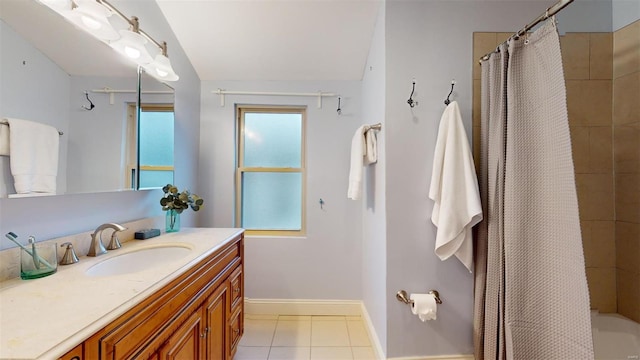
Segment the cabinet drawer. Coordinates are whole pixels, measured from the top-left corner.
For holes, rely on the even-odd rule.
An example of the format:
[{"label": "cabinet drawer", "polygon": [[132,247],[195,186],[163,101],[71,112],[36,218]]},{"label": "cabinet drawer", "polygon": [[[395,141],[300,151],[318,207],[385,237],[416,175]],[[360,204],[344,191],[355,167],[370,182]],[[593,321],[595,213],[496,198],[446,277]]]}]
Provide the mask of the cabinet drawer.
[{"label": "cabinet drawer", "polygon": [[76,347],[58,359],[61,360],[83,360],[83,344],[81,344]]},{"label": "cabinet drawer", "polygon": [[233,309],[232,312],[234,312],[236,308],[241,301],[243,297],[242,270],[242,266],[240,266],[230,275],[231,291],[231,305]]},{"label": "cabinet drawer", "polygon": [[233,357],[237,348],[240,339],[243,332],[243,328],[242,323],[243,315],[242,310],[240,307],[232,316],[231,320],[229,325],[231,330],[230,334],[231,338],[231,356]]}]

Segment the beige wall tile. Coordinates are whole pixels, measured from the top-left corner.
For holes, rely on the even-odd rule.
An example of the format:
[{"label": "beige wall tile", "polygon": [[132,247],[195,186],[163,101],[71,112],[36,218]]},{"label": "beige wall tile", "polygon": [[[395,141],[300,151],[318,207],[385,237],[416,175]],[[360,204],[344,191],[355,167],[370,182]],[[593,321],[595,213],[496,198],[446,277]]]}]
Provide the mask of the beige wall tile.
[{"label": "beige wall tile", "polygon": [[563,62],[563,66],[566,80],[572,80],[589,79],[589,65],[590,37],[589,33],[567,33],[566,35],[562,36],[560,40]]},{"label": "beige wall tile", "polygon": [[614,80],[613,89],[613,124],[620,125],[634,123],[640,121],[640,91],[640,71],[620,77]]},{"label": "beige wall tile", "polygon": [[589,127],[589,149],[588,172],[593,173],[612,173],[613,169],[613,163],[612,126],[605,126],[603,127]]},{"label": "beige wall tile", "polygon": [[616,267],[616,249],[615,244],[614,221],[588,221],[590,230],[589,236],[583,236],[583,242],[585,258],[586,267],[608,268]]},{"label": "beige wall tile", "polygon": [[616,174],[615,179],[615,206],[616,220],[629,222],[640,223],[640,174]]},{"label": "beige wall tile", "polygon": [[473,33],[473,79],[481,79],[481,71],[478,59],[485,54],[492,51],[496,48],[496,33],[478,32]]},{"label": "beige wall tile", "polygon": [[511,33],[506,33],[502,32],[496,33],[496,47],[507,40],[510,37],[515,33],[515,31]]},{"label": "beige wall tile", "polygon": [[613,33],[613,75],[614,79],[631,73],[640,71],[640,20],[639,20]]},{"label": "beige wall tile", "polygon": [[612,79],[613,69],[612,59],[613,57],[613,33],[590,33],[590,58],[589,62],[590,70],[590,79]]},{"label": "beige wall tile", "polygon": [[614,160],[616,173],[640,173],[640,120],[636,123],[625,126],[614,126]]},{"label": "beige wall tile", "polygon": [[614,220],[614,207],[613,184],[613,178],[612,174],[576,174],[576,183],[578,199],[580,219],[581,221],[592,220]]},{"label": "beige wall tile", "polygon": [[481,142],[481,127],[477,126],[473,126],[472,130],[473,132],[473,155],[476,171],[479,175],[480,170]]},{"label": "beige wall tile", "polygon": [[472,114],[473,126],[481,126],[481,80],[473,80],[473,103]]},{"label": "beige wall tile", "polygon": [[[618,221],[617,220],[615,225],[616,237],[616,267],[630,272],[633,274],[640,275],[640,224]],[[640,280],[636,285],[640,287]]]},{"label": "beige wall tile", "polygon": [[617,270],[617,284],[618,292],[617,296],[618,308],[618,312],[622,315],[631,319],[637,322],[640,322],[640,286],[637,285],[640,283],[640,275],[631,273],[625,270]]},{"label": "beige wall tile", "polygon": [[567,105],[570,124],[572,126],[588,125],[593,126],[610,126],[612,117],[612,81],[608,80],[566,80],[567,98]]},{"label": "beige wall tile", "polygon": [[586,271],[589,288],[591,307],[593,309],[597,309],[601,312],[607,313],[612,312],[616,312],[617,308],[616,285],[616,268],[587,268]]},{"label": "beige wall tile", "polygon": [[570,130],[572,146],[572,153],[574,164],[574,169],[575,173],[589,173],[589,127],[583,126],[571,126]]}]

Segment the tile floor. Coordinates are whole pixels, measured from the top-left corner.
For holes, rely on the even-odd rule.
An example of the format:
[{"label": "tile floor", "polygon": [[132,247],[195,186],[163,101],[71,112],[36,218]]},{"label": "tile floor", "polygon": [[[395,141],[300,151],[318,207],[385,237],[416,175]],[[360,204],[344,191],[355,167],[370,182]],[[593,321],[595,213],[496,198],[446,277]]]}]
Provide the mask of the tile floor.
[{"label": "tile floor", "polygon": [[362,319],[358,316],[277,316],[245,315],[245,331],[233,360],[340,360],[344,359],[375,360],[374,352]]}]

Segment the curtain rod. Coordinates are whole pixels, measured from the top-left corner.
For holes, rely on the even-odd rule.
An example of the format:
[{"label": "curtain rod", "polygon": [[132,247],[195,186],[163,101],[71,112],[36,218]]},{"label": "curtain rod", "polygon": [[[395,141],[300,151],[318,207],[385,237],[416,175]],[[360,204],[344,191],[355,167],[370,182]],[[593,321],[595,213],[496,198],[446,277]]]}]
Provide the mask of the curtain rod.
[{"label": "curtain rod", "polygon": [[241,91],[231,91],[220,89],[218,89],[210,92],[220,95],[220,106],[224,107],[225,103],[225,95],[253,95],[276,96],[291,96],[314,97],[318,97],[318,108],[322,108],[322,97],[333,97],[338,96],[334,93],[328,93],[320,91],[313,93],[307,93],[285,92],[263,92]]},{"label": "curtain rod", "polygon": [[[536,25],[554,15],[563,9],[575,0],[561,0],[557,2],[557,3],[546,9],[546,11],[540,15],[530,23],[520,30],[508,38],[507,41],[512,38],[518,38],[534,27]],[[491,54],[497,51],[497,49],[484,55],[479,59],[479,63],[488,60]]]}]

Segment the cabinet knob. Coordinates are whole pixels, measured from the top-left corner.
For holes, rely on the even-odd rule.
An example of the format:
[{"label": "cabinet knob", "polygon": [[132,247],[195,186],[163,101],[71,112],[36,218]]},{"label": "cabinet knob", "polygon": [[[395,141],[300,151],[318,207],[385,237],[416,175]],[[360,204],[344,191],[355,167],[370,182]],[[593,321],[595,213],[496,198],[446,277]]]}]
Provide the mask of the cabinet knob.
[{"label": "cabinet knob", "polygon": [[238,334],[240,331],[240,329],[233,329],[234,333]]},{"label": "cabinet knob", "polygon": [[240,292],[240,288],[234,288],[234,290],[233,291],[237,293]]}]

